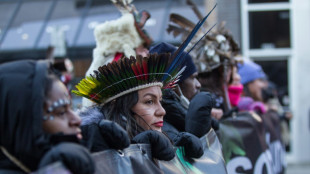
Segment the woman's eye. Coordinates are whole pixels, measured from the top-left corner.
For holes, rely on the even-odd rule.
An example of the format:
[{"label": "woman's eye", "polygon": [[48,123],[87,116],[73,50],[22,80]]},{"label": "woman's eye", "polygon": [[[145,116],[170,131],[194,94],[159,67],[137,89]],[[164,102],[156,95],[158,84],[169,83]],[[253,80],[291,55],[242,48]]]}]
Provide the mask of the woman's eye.
[{"label": "woman's eye", "polygon": [[64,111],[60,111],[55,114],[55,116],[61,117],[62,118],[66,115],[67,111],[65,109]]},{"label": "woman's eye", "polygon": [[153,104],[153,100],[149,100],[145,102],[145,104],[149,104],[149,105]]}]

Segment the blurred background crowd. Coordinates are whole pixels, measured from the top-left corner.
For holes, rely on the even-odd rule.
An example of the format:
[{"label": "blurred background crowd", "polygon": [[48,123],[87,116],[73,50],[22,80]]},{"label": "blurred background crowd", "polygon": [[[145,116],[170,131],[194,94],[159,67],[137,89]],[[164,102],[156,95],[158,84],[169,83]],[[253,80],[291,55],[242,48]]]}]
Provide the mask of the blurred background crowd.
[{"label": "blurred background crowd", "polygon": [[[257,64],[247,67],[238,67],[241,78],[241,83],[244,85],[257,79],[264,79],[264,85],[269,88],[262,94],[263,98],[257,100],[268,104],[281,115],[281,121],[282,138],[286,152],[286,160],[289,165],[308,165],[310,161],[310,91],[308,87],[310,83],[310,67],[310,34],[310,0],[217,0],[218,6],[208,20],[209,23],[217,23],[216,29],[220,32],[220,26],[224,25],[239,46],[239,56],[244,60],[251,60]],[[85,75],[92,63],[93,57],[96,53],[94,49],[98,43],[94,36],[94,29],[102,23],[120,18],[121,14],[109,0],[0,0],[0,64],[17,60],[30,59],[38,60],[43,59],[52,60],[54,68],[58,70],[58,75],[70,91]],[[151,16],[143,25],[144,32],[151,36],[152,42],[151,46],[164,41],[178,47],[183,40],[181,35],[175,36],[168,32],[169,16],[172,13],[180,14],[195,23],[199,19],[188,6],[185,0],[134,0],[135,8],[146,10]],[[203,14],[211,10],[214,0],[193,0]],[[82,109],[82,98],[72,94],[73,104],[73,110]],[[252,72],[251,68],[258,68],[256,72]],[[263,71],[265,75],[260,75],[258,71]],[[206,78],[200,75],[200,79]],[[196,65],[199,72],[200,67]],[[203,88],[203,83],[199,80]],[[242,101],[248,103],[252,101]]]}]

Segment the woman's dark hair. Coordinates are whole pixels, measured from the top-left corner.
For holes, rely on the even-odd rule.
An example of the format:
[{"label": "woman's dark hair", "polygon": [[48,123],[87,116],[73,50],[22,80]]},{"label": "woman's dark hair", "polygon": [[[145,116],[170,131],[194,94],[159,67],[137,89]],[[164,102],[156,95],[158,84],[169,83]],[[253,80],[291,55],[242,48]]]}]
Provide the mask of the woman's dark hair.
[{"label": "woman's dark hair", "polygon": [[138,125],[137,121],[135,120],[133,111],[131,110],[138,101],[138,93],[139,92],[135,91],[130,93],[112,101],[106,104],[101,108],[101,112],[103,112],[107,119],[115,122],[122,126],[127,132],[130,138],[132,138],[136,135],[144,131],[142,127]]}]

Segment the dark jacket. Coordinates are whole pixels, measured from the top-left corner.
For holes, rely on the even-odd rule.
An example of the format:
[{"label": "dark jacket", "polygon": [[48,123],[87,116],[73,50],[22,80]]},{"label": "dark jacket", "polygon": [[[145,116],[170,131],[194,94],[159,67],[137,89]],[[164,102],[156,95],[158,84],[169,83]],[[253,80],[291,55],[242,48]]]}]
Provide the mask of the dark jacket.
[{"label": "dark jacket", "polygon": [[98,124],[101,120],[105,118],[103,113],[102,113],[98,107],[90,107],[84,111],[80,112],[79,114],[82,120],[81,129],[82,129],[83,141],[84,146],[85,146],[92,152],[99,152],[105,150],[109,148],[107,143],[103,138],[100,132]]},{"label": "dark jacket", "polygon": [[[43,105],[44,97],[44,89],[46,81],[48,65],[46,62],[42,61],[37,62],[35,61],[17,61],[19,62],[7,63],[0,65],[0,121],[0,146],[6,149],[9,153],[15,157],[31,170],[37,169],[39,161],[42,156],[50,147],[46,136],[43,132],[42,125]],[[21,172],[21,170],[14,164],[0,150],[0,173],[5,172],[6,174],[8,170]]]},{"label": "dark jacket", "polygon": [[164,117],[164,122],[163,131],[172,139],[180,132],[184,132],[185,130],[185,117],[187,113],[187,108],[182,105],[178,96],[174,91],[170,90],[166,90],[165,92],[164,90],[162,105],[166,112],[166,114]]},{"label": "dark jacket", "polygon": [[182,132],[188,132],[200,137],[208,132],[211,126],[211,110],[214,105],[214,100],[210,93],[205,92],[201,92],[194,96],[191,101],[188,109],[184,107],[181,103],[179,98],[175,92],[171,90],[167,90],[164,94],[162,105],[165,110],[166,110],[166,114],[164,118],[165,123],[164,124],[163,131],[167,133],[169,137],[173,139],[177,135],[177,131]]},{"label": "dark jacket", "polygon": [[[76,135],[63,135],[63,133],[51,134],[45,133],[42,126],[43,116],[43,109],[45,97],[45,89],[47,89],[48,76],[52,70],[50,68],[50,63],[46,61],[39,61],[25,60],[0,65],[0,144],[1,148],[0,153],[0,173],[23,173],[30,172],[26,170],[33,171],[57,161],[62,161],[66,166],[70,170],[74,173],[85,173],[89,174],[94,172],[94,167],[92,159],[86,149],[80,145],[74,144],[78,142]],[[12,156],[18,159],[10,161]],[[18,161],[25,167],[18,166]]]}]

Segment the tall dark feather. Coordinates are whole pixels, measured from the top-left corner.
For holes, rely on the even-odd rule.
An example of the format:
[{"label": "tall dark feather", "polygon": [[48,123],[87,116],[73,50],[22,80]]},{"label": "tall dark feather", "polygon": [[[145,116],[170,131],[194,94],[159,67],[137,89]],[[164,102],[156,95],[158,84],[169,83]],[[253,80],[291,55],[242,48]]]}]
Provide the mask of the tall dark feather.
[{"label": "tall dark feather", "polygon": [[198,22],[192,31],[187,38],[181,45],[173,55],[173,61],[170,67],[167,72],[170,73],[171,70],[174,69],[176,63],[179,62],[183,62],[184,57],[180,57],[182,53],[190,42],[200,28],[209,16],[213,11],[216,8],[217,4],[215,4],[215,5],[212,9],[203,19]]}]

